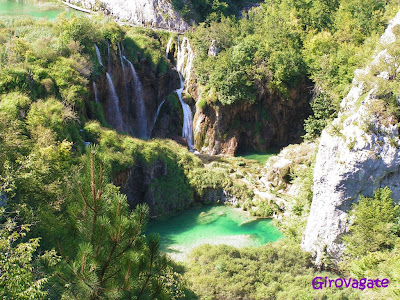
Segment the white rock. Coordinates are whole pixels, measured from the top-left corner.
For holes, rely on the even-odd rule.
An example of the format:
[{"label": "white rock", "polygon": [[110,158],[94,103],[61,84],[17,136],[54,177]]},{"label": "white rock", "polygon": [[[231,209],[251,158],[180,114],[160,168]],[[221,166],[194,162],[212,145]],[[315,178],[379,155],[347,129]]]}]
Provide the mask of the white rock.
[{"label": "white rock", "polygon": [[[374,88],[370,91],[364,91],[364,84],[355,79],[353,83],[353,87],[341,104],[342,112],[333,123],[337,126],[341,126],[340,135],[331,133],[326,129],[322,132],[314,170],[314,194],[310,212],[302,243],[302,249],[316,254],[316,264],[320,260],[325,252],[336,259],[341,257],[344,247],[340,240],[340,236],[347,231],[349,226],[348,213],[353,203],[357,202],[360,195],[371,197],[377,188],[388,186],[392,191],[392,196],[397,202],[400,198],[400,152],[398,148],[393,146],[393,139],[390,143],[390,138],[398,140],[398,129],[396,125],[384,126],[377,117],[370,114],[368,105],[375,100],[373,96]],[[386,44],[392,42],[396,39],[391,31],[394,26],[400,24],[400,12],[391,21],[380,41]],[[380,58],[389,56],[384,50],[377,54],[369,66],[356,72],[356,76],[368,72],[371,65],[378,63]],[[366,122],[370,122],[375,131],[366,133],[359,125]],[[364,92],[367,95],[357,108],[357,102]]]},{"label": "white rock", "polygon": [[[149,25],[156,28],[168,29],[180,32],[188,30],[189,28],[188,24],[184,21],[178,12],[174,10],[170,1],[166,0],[101,0],[105,8],[109,10],[111,14],[121,21],[131,23],[138,25]],[[71,0],[70,3],[80,3],[83,7],[90,8],[94,7],[95,0]]]}]

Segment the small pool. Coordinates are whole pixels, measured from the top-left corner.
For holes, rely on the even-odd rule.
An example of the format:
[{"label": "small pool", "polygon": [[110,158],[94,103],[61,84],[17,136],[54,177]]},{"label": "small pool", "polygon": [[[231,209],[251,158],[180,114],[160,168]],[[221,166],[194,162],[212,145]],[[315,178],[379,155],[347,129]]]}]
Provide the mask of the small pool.
[{"label": "small pool", "polygon": [[255,219],[239,209],[227,206],[205,206],[201,207],[193,208],[179,214],[150,220],[147,233],[159,233],[161,237],[161,246],[163,250],[176,260],[184,260],[187,253],[196,247],[202,244],[225,244],[237,247],[244,247],[249,246],[254,247],[278,240],[279,238],[283,237],[282,233],[272,224],[270,219]]},{"label": "small pool", "polygon": [[0,0],[0,16],[10,16],[29,15],[38,18],[45,18],[52,19],[56,18],[59,13],[66,11],[68,15],[76,11],[69,8],[65,7],[61,4],[58,4],[54,2],[35,1],[17,0]]}]

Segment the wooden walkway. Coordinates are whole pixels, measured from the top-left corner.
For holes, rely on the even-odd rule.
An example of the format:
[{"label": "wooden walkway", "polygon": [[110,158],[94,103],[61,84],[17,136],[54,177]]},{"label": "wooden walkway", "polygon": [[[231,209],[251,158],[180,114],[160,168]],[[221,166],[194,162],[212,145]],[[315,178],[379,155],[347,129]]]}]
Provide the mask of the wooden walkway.
[{"label": "wooden walkway", "polygon": [[64,1],[60,1],[65,5],[66,5],[71,8],[79,11],[91,14],[94,13],[91,10],[85,9],[81,7],[74,5]]}]

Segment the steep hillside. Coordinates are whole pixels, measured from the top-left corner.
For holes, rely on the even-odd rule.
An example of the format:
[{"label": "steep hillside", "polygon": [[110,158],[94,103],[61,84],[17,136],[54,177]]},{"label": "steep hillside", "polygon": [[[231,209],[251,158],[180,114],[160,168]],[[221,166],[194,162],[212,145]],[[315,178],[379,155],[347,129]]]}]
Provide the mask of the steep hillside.
[{"label": "steep hillside", "polygon": [[315,165],[314,180],[314,195],[310,213],[302,245],[304,249],[316,253],[316,260],[319,264],[325,253],[337,259],[343,254],[343,244],[341,237],[349,228],[348,212],[356,202],[360,199],[360,195],[371,197],[376,189],[387,186],[391,189],[393,198],[398,201],[400,197],[400,162],[398,120],[398,95],[399,41],[400,11],[391,22],[381,38],[372,62],[364,70],[357,70],[352,88],[341,104],[341,111],[336,119],[322,133]]}]

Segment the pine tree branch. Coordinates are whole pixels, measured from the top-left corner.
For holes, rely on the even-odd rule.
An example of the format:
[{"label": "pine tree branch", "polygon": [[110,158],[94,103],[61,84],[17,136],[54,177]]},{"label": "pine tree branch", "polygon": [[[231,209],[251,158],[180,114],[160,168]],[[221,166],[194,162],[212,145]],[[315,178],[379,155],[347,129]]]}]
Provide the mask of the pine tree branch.
[{"label": "pine tree branch", "polygon": [[131,248],[132,248],[132,246],[139,235],[140,233],[140,229],[143,221],[144,215],[141,211],[140,214],[138,224],[136,228],[136,231],[134,236],[127,246],[118,254],[114,257],[116,258],[120,256]]},{"label": "pine tree branch", "polygon": [[82,262],[81,269],[81,273],[83,278],[84,278],[84,274],[83,273],[85,265],[86,256],[86,252],[83,252]]},{"label": "pine tree branch", "polygon": [[80,181],[78,183],[79,190],[81,197],[84,201],[87,206],[93,211],[94,211],[94,209],[88,202],[85,196],[84,195],[82,188],[82,185]]},{"label": "pine tree branch", "polygon": [[94,163],[94,153],[92,150],[91,155],[91,190],[92,194],[93,202],[94,207],[96,207],[96,184],[95,180]]},{"label": "pine tree branch", "polygon": [[123,284],[121,288],[123,290],[128,279],[130,274],[133,261],[130,261],[130,263],[126,274],[124,280]]},{"label": "pine tree branch", "polygon": [[99,253],[100,247],[102,240],[103,234],[104,224],[101,224],[99,239],[97,245],[97,247],[96,252],[94,257],[97,258],[97,257]]},{"label": "pine tree branch", "polygon": [[141,291],[139,292],[138,299],[140,299],[140,297],[144,291],[147,286],[150,279],[152,275],[152,271],[154,259],[155,252],[151,250],[149,272],[147,275],[146,280],[143,286],[142,287]]},{"label": "pine tree branch", "polygon": [[113,247],[112,248],[102,269],[100,275],[100,286],[102,285],[104,276],[107,269],[111,261],[112,255],[113,257],[114,251],[115,251],[119,241],[121,232],[121,227],[119,227],[118,233],[114,241]]},{"label": "pine tree branch", "polygon": [[65,256],[63,254],[63,250],[61,244],[60,238],[58,236],[57,240],[59,249],[61,256]]}]

